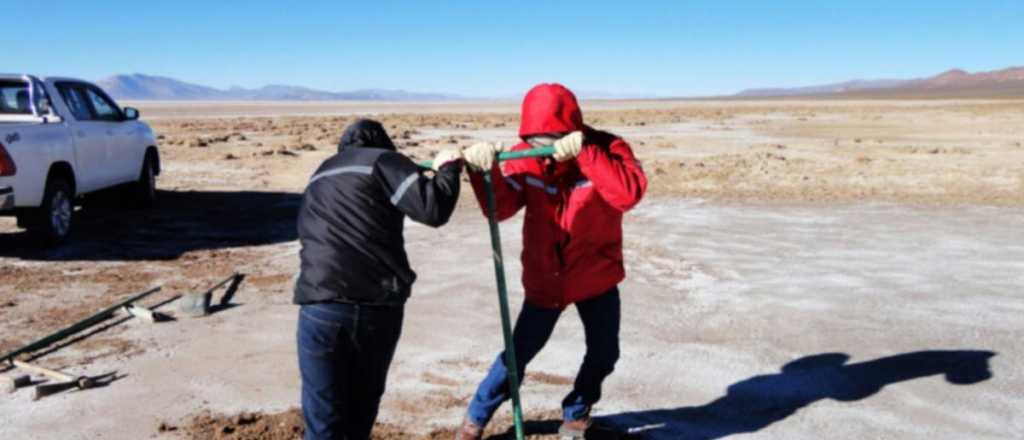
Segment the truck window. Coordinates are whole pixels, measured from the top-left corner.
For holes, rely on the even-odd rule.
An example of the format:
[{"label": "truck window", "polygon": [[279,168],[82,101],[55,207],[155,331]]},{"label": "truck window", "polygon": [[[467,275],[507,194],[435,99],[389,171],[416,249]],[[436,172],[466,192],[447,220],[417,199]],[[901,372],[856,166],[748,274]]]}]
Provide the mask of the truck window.
[{"label": "truck window", "polygon": [[66,83],[59,83],[57,86],[62,98],[76,120],[85,121],[93,119],[92,114],[79,88],[72,84]]},{"label": "truck window", "polygon": [[113,102],[99,91],[93,87],[86,87],[85,91],[94,113],[95,119],[116,122],[124,121],[121,112]]},{"label": "truck window", "polygon": [[22,81],[0,81],[0,114],[31,114],[30,93],[29,94],[28,84]]}]

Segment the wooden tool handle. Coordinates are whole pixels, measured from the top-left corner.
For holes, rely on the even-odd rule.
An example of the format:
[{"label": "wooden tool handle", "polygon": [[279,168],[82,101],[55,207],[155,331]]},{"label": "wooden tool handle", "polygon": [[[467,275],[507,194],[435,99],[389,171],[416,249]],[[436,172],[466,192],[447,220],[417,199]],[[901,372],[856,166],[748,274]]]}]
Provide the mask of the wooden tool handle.
[{"label": "wooden tool handle", "polygon": [[24,362],[15,359],[12,363],[20,369],[33,373],[46,376],[56,381],[69,382],[77,381],[78,378],[60,372]]}]

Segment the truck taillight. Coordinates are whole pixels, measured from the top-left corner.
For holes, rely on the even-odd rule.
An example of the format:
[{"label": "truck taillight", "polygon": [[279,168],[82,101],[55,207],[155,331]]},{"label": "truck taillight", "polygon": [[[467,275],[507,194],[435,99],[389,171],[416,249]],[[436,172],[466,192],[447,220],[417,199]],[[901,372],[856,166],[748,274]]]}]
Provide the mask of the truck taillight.
[{"label": "truck taillight", "polygon": [[2,143],[0,143],[0,177],[8,177],[16,175],[17,169],[16,165],[11,157]]}]

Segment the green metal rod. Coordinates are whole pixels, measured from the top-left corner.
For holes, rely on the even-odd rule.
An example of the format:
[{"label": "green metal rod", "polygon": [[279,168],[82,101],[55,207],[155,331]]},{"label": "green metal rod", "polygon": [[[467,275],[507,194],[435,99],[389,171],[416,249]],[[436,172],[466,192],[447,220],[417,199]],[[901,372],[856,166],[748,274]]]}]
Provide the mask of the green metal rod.
[{"label": "green metal rod", "polygon": [[132,296],[120,302],[102,310],[93,315],[75,323],[70,326],[56,332],[15,350],[0,356],[0,362],[7,361],[13,361],[13,358],[21,354],[37,350],[72,335],[108,318],[118,309],[128,304],[135,302],[161,290],[161,287],[156,287],[146,291]]},{"label": "green metal rod", "polygon": [[[505,349],[504,363],[507,371],[513,406],[513,419],[517,440],[525,440],[525,433],[523,415],[519,391],[520,379],[518,373],[511,322],[501,244],[493,180],[491,172],[483,172],[482,176],[484,181],[488,210],[487,214],[490,232],[498,295]],[[499,162],[503,161],[530,158],[552,156],[555,151],[552,145],[525,150],[498,153],[497,158]],[[419,166],[426,168],[432,168],[432,161],[419,162]]]},{"label": "green metal rod", "polygon": [[483,173],[488,209],[488,218],[497,286],[505,349],[504,359],[510,388],[512,394],[513,412],[513,418],[517,440],[524,440],[525,436],[523,422],[523,417],[519,391],[519,378],[512,333],[502,252],[496,209],[495,193],[491,173]]},{"label": "green metal rod", "polygon": [[[510,160],[539,157],[545,157],[553,155],[555,151],[553,146],[545,146],[526,150],[502,152],[497,155],[497,160],[500,162]],[[432,168],[432,161],[426,161],[418,163],[418,165],[424,168]]]}]

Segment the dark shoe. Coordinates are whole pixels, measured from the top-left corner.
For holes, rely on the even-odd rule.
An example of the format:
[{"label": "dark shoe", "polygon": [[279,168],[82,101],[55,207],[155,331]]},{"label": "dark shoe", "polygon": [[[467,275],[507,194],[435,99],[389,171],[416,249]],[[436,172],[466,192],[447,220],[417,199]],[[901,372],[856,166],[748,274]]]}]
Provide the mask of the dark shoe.
[{"label": "dark shoe", "polygon": [[465,419],[460,429],[456,433],[455,440],[481,440],[483,432],[483,427],[467,419]]},{"label": "dark shoe", "polygon": [[592,420],[588,417],[577,420],[567,420],[563,422],[559,429],[559,437],[564,440],[582,440],[585,438],[585,434],[590,428],[592,424]]}]

